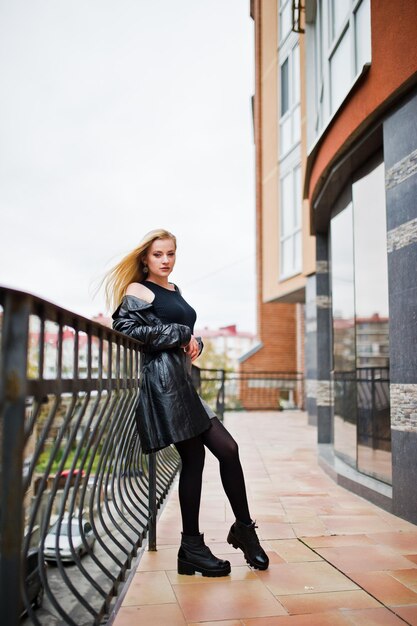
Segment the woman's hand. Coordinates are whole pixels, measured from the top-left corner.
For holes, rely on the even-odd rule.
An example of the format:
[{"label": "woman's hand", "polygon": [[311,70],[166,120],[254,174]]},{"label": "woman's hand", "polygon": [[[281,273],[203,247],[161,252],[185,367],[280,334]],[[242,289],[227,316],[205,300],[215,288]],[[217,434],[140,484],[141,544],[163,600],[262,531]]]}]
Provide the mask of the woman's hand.
[{"label": "woman's hand", "polygon": [[194,361],[198,356],[200,351],[200,347],[195,337],[192,335],[190,341],[187,346],[184,347],[184,351],[190,356],[192,361]]}]

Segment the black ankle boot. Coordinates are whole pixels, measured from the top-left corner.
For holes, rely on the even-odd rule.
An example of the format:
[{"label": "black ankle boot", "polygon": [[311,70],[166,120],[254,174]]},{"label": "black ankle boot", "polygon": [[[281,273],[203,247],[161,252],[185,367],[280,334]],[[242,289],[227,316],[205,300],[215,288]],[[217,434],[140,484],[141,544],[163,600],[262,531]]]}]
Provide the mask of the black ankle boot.
[{"label": "black ankle boot", "polygon": [[227,539],[227,542],[235,548],[240,548],[243,552],[247,563],[253,567],[262,570],[266,570],[269,565],[269,559],[259,542],[255,528],[258,528],[253,521],[249,526],[237,520],[230,529]]},{"label": "black ankle boot", "polygon": [[229,561],[222,560],[214,556],[208,547],[204,542],[204,535],[192,536],[182,534],[181,546],[178,553],[178,574],[190,575],[200,572],[203,576],[216,577],[225,576],[229,574],[231,570]]}]

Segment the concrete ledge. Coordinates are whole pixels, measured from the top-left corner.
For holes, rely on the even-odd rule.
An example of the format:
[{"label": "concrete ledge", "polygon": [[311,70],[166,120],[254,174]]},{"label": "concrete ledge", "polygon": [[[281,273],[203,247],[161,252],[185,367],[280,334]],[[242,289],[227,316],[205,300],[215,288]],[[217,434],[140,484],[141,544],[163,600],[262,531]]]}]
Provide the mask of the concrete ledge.
[{"label": "concrete ledge", "polygon": [[318,462],[320,466],[336,483],[391,513],[392,511],[392,487],[374,478],[365,475],[355,469],[334,455],[333,444],[318,444]]}]

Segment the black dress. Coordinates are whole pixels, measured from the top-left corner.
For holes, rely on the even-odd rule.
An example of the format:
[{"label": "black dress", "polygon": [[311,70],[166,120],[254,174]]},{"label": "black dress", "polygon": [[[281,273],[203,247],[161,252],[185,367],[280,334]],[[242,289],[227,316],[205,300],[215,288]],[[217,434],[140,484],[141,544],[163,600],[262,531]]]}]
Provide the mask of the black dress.
[{"label": "black dress", "polygon": [[170,290],[150,281],[146,280],[142,284],[154,293],[155,297],[152,303],[154,311],[158,318],[165,323],[176,323],[185,325],[189,327],[192,333],[194,333],[194,325],[197,317],[195,311],[186,301],[182,296],[177,286],[173,285],[175,290]]}]

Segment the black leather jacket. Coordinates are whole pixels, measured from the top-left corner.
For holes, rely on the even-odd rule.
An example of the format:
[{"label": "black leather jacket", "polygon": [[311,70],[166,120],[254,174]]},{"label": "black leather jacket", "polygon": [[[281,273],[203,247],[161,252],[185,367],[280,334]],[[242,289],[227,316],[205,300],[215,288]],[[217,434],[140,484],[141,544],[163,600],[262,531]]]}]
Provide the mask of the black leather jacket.
[{"label": "black leather jacket", "polygon": [[141,375],[136,413],[136,421],[143,452],[149,453],[163,448],[170,444],[190,438],[200,434],[210,427],[210,418],[215,416],[201,400],[193,385],[191,377],[191,361],[182,348],[189,343],[191,336],[190,327],[179,324],[165,324],[154,314],[152,304],[131,295],[126,295],[119,306],[113,314],[113,328],[139,341],[141,345]]}]

